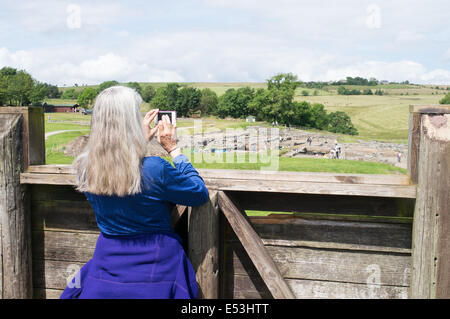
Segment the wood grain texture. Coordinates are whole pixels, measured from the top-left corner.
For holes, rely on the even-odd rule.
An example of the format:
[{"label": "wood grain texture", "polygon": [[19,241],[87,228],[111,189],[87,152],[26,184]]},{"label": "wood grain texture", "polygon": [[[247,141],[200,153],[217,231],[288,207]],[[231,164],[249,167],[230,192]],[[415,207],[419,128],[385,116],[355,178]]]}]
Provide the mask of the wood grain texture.
[{"label": "wood grain texture", "polygon": [[[381,285],[401,286],[409,287],[410,275],[410,253],[391,253],[368,251],[352,249],[349,247],[345,249],[328,248],[328,249],[304,246],[282,246],[268,245],[266,248],[278,267],[284,278],[295,279],[302,279],[365,284],[369,280],[371,275],[375,274],[374,279],[377,279],[377,283]],[[228,262],[233,264],[228,266],[233,268],[236,275],[257,275],[248,266],[249,258],[242,258],[244,253],[242,245],[237,241],[229,241],[230,248],[233,250],[233,258],[229,258]]]},{"label": "wood grain texture", "polygon": [[79,262],[68,261],[33,259],[33,285],[34,289],[65,289],[69,280],[71,280],[75,274],[84,264]]},{"label": "wood grain texture", "polygon": [[23,299],[32,297],[31,246],[30,221],[29,210],[27,206],[27,198],[25,195],[20,183],[20,174],[24,167],[22,137],[23,114],[0,114],[0,236],[1,246],[0,256],[1,280],[0,297],[6,299]]},{"label": "wood grain texture", "polygon": [[[269,228],[271,220],[276,223],[277,215],[264,221],[262,217],[251,217],[252,224],[262,238],[263,243],[285,279],[297,298],[406,298],[410,279],[410,249],[394,247],[390,244],[383,246],[361,245],[359,238],[364,237],[362,243],[369,239],[383,236],[381,231],[377,233],[371,232],[354,232],[352,236],[346,236],[345,243],[341,244],[331,241],[322,241],[316,242],[305,240],[289,240],[271,239],[270,233],[263,230]],[[225,240],[222,253],[224,261],[223,298],[271,298],[270,293],[246,252],[229,225],[225,225]],[[327,227],[326,220],[314,232],[318,237],[329,238],[334,229]],[[306,239],[311,238],[310,231],[300,231],[294,228],[290,233],[296,233],[296,239]],[[292,218],[284,221],[284,231],[288,230],[290,226],[295,226]],[[349,222],[347,230],[352,233],[355,223]],[[383,223],[377,229],[388,225]],[[333,240],[337,239],[335,234]],[[352,241],[347,240],[352,237]]]},{"label": "wood grain texture", "polygon": [[[415,199],[416,195],[416,187],[413,185],[408,185],[409,178],[385,175],[381,176],[373,175],[332,175],[320,173],[302,174],[296,174],[292,171],[292,176],[288,177],[286,173],[273,174],[269,175],[260,173],[256,171],[239,172],[234,170],[199,170],[200,175],[202,176],[208,189],[215,190],[231,191],[266,192],[308,194],[339,195],[382,197],[405,198]],[[40,167],[37,171],[33,168],[21,174],[21,184],[74,185],[75,181],[75,175],[67,173],[49,173],[50,168],[42,169]],[[62,171],[61,167],[57,167],[55,171]],[[381,183],[384,178],[386,180],[385,184]]]},{"label": "wood grain texture", "polygon": [[423,114],[421,122],[418,181],[418,194],[416,205],[413,232],[413,260],[411,289],[410,294],[412,298],[450,298],[450,253],[448,246],[450,239],[450,121],[450,114]]},{"label": "wood grain texture", "polygon": [[408,174],[412,183],[417,185],[418,179],[418,162],[420,143],[420,121],[421,117],[420,113],[415,112],[411,112],[409,116],[409,121],[408,144],[408,155],[407,162]]},{"label": "wood grain texture", "polygon": [[87,233],[71,231],[33,231],[33,259],[37,259],[46,260],[44,259],[54,260],[85,263],[92,258],[95,248],[99,233]]},{"label": "wood grain texture", "polygon": [[[408,294],[408,287],[403,287],[389,286],[360,284],[336,282],[329,282],[309,280],[293,279],[285,279],[288,285],[298,299],[406,299]],[[227,290],[228,292],[225,298],[242,299],[266,299],[271,298],[266,293],[261,291],[258,287],[258,283],[248,276],[236,275]]]},{"label": "wood grain texture", "polygon": [[[257,170],[244,170],[222,169],[199,169],[198,171],[203,178],[238,179],[254,180],[279,181],[317,182],[332,183],[355,184],[395,185],[409,185],[409,178],[404,175],[395,175],[391,174],[385,175],[363,174],[328,173],[302,172],[293,172],[279,171],[275,174]],[[53,164],[51,165],[35,165],[28,167],[27,172],[31,173],[54,174],[56,173],[74,175],[75,173],[71,165],[61,164]]]},{"label": "wood grain texture", "polygon": [[[292,215],[288,217],[275,215],[264,217],[251,217],[252,226],[263,240],[274,240],[297,241],[323,243],[337,245],[354,245],[371,246],[375,250],[379,248],[386,249],[394,248],[399,249],[411,249],[412,224],[408,224],[346,221],[311,219],[303,218]],[[226,235],[228,235],[229,230],[225,229]]]},{"label": "wood grain texture", "polygon": [[45,133],[44,122],[44,115],[42,107],[0,107],[0,114],[14,114],[23,116],[23,121],[21,142],[23,149],[23,158],[24,170],[30,165],[40,165],[45,164],[45,146],[44,137]]},{"label": "wood grain texture", "polygon": [[219,215],[217,203],[217,192],[210,192],[210,201],[203,205],[198,207],[193,207],[189,214],[188,229],[188,256],[196,273],[196,277],[199,288],[199,298],[210,299],[217,299],[219,296]]},{"label": "wood grain texture", "polygon": [[59,299],[62,293],[63,293],[63,289],[50,289],[36,288],[35,290],[34,288],[33,299]]},{"label": "wood grain texture", "polygon": [[246,210],[251,210],[281,212],[310,213],[334,214],[351,215],[405,217],[413,217],[415,199],[403,198],[377,197],[367,196],[333,195],[305,194],[259,192],[228,191],[227,194],[234,200],[239,203],[242,208]]},{"label": "wood grain texture", "polygon": [[287,285],[275,264],[267,251],[258,235],[244,217],[245,213],[240,211],[228,197],[224,192],[218,192],[218,203],[221,210],[245,249],[268,289],[273,297],[277,299],[293,299],[295,296]]}]

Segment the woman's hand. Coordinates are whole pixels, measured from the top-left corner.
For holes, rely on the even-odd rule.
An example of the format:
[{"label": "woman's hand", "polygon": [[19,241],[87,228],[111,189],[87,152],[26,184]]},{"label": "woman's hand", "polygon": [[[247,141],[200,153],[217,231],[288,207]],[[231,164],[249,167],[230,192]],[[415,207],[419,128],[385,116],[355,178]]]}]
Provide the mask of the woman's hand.
[{"label": "woman's hand", "polygon": [[158,130],[158,127],[156,126],[153,128],[151,128],[151,124],[154,119],[158,113],[160,109],[152,109],[146,114],[143,120],[143,127],[144,135],[147,141],[150,141]]},{"label": "woman's hand", "polygon": [[172,125],[167,115],[163,115],[162,119],[158,123],[157,128],[158,132],[157,137],[158,141],[165,150],[170,154],[173,159],[181,153],[180,147],[177,147],[176,134],[176,124]]}]

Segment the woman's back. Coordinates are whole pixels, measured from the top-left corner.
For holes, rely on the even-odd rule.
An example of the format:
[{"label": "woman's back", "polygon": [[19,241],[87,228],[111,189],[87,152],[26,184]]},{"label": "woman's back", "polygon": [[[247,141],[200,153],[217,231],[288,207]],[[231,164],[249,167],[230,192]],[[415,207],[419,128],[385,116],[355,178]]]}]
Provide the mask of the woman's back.
[{"label": "woman's back", "polygon": [[208,200],[209,195],[202,179],[183,154],[174,159],[175,168],[165,160],[159,157],[145,157],[142,162],[141,193],[122,197],[114,196],[97,195],[85,192],[86,196],[94,210],[99,228],[106,235],[133,235],[157,231],[172,232],[170,221],[170,211],[174,204],[193,206],[201,205]]}]

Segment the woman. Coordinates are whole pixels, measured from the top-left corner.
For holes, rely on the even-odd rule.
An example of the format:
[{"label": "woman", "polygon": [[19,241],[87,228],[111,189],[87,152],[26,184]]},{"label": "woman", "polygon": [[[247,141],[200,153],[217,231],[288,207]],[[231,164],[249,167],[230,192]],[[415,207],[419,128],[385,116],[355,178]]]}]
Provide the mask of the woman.
[{"label": "woman", "polygon": [[[76,189],[83,192],[93,208],[100,231],[93,258],[85,264],[68,285],[60,298],[197,298],[198,290],[193,269],[183,250],[180,239],[173,231],[170,221],[170,211],[174,204],[196,206],[204,204],[209,198],[208,192],[202,179],[179,149],[174,138],[176,126],[172,126],[168,117],[164,116],[156,127],[149,127],[159,110],[150,110],[143,119],[140,112],[141,97],[133,89],[120,86],[115,86],[102,91],[96,99],[91,122],[91,131],[89,141],[85,151],[73,162],[77,173]],[[159,144],[173,157],[174,167],[163,158],[153,156],[145,157],[148,143],[156,133]]]}]

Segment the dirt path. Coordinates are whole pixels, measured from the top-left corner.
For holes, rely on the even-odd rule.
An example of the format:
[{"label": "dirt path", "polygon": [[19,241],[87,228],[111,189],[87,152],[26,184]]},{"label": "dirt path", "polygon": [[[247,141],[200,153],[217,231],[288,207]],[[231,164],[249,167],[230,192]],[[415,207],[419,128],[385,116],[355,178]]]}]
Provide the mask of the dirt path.
[{"label": "dirt path", "polygon": [[46,139],[50,136],[62,133],[76,131],[88,131],[91,129],[78,129],[76,130],[64,130],[56,131],[45,133],[45,139]]}]

